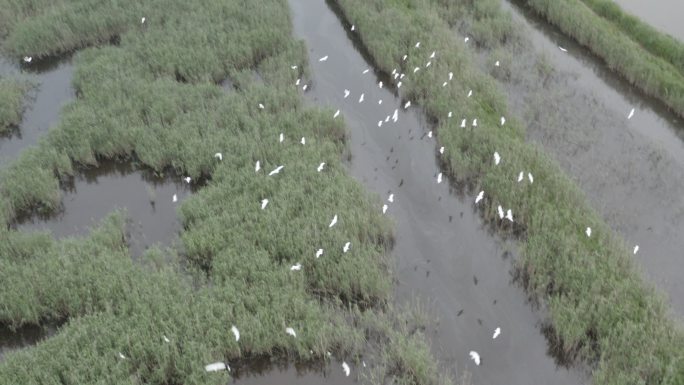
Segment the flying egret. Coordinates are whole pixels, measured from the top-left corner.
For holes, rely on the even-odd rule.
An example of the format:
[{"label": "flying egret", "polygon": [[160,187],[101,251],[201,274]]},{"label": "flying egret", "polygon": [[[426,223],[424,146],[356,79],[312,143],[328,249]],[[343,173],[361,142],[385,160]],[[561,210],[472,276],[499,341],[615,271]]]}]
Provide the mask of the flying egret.
[{"label": "flying egret", "polygon": [[409,101],[408,101],[404,104],[404,108],[406,109],[410,107],[411,106],[411,102]]},{"label": "flying egret", "polygon": [[402,61],[405,61],[406,60],[408,55],[406,54],[402,57]]},{"label": "flying egret", "polygon": [[384,87],[383,86],[383,82],[381,81],[379,81],[378,86],[380,88]]},{"label": "flying egret", "polygon": [[421,43],[420,42],[419,40],[415,45],[415,48],[419,48]]},{"label": "flying egret", "polygon": [[506,220],[507,218],[510,222],[514,222],[511,209],[508,209],[506,215]]},{"label": "flying egret", "polygon": [[285,134],[281,133],[279,135],[279,141],[281,144],[284,140],[284,135]]},{"label": "flying egret", "polygon": [[444,146],[441,146],[439,150],[440,154],[443,154],[444,152]]},{"label": "flying egret", "polygon": [[528,178],[531,184],[533,183],[534,179],[531,173],[528,173]]},{"label": "flying egret", "polygon": [[255,166],[255,172],[257,172],[261,169],[260,162],[261,161],[257,160]]},{"label": "flying egret", "polygon": [[316,258],[320,258],[321,254],[322,255],[324,251],[323,249],[318,249],[316,252],[315,256]]},{"label": "flying egret", "polygon": [[480,364],[480,355],[475,351],[470,351],[469,353],[470,357],[475,363],[478,367]]},{"label": "flying egret", "polygon": [[420,67],[415,67],[413,71],[413,73],[415,73],[420,70]]},{"label": "flying egret", "polygon": [[628,116],[628,119],[631,119],[633,116],[635,112],[635,108],[632,108]]},{"label": "flying egret", "polygon": [[448,74],[448,78],[450,82],[453,78],[453,72],[449,72]]},{"label": "flying egret", "polygon": [[392,193],[389,195],[387,200],[391,203],[395,202],[394,201],[394,194]]},{"label": "flying egret", "polygon": [[324,56],[319,59],[319,62],[323,62],[328,60],[328,55]]},{"label": "flying egret", "polygon": [[501,205],[498,205],[497,209],[499,217],[501,218],[499,219],[503,219],[504,217],[504,213],[503,209]]},{"label": "flying egret", "polygon": [[367,74],[369,71],[369,69],[365,69],[362,73],[363,74]]},{"label": "flying egret", "polygon": [[435,58],[436,51],[433,51],[429,57],[431,59]]},{"label": "flying egret", "polygon": [[358,102],[361,103],[365,100],[364,99],[365,94],[363,92],[360,96],[360,97]]},{"label": "flying egret", "polygon": [[271,176],[280,173],[280,172],[284,167],[285,166],[281,165],[279,166],[273,170],[267,175]]},{"label": "flying egret", "polygon": [[118,356],[122,359],[126,359],[126,357],[120,352],[118,352]]},{"label": "flying egret", "polygon": [[306,143],[305,137],[302,137],[300,141],[301,144],[303,145],[307,144]]},{"label": "flying egret", "polygon": [[562,46],[558,46],[559,49],[563,52],[568,52],[566,51],[568,50],[563,47]]},{"label": "flying egret", "polygon": [[388,205],[386,204],[384,204],[382,208],[382,213],[385,214],[388,208]]},{"label": "flying egret", "polygon": [[145,16],[144,18],[143,16],[141,19],[141,24],[144,24],[146,20]]},{"label": "flying egret", "polygon": [[345,89],[344,92],[344,98],[346,98],[350,95],[350,91],[347,89]]},{"label": "flying egret", "polygon": [[261,103],[259,103],[258,106],[260,109],[264,109],[266,107]]},{"label": "flying egret", "polygon": [[191,177],[187,176],[188,177],[183,178],[184,181],[189,184],[191,181]]},{"label": "flying egret", "polygon": [[331,221],[329,225],[329,228],[332,228],[337,223],[338,219],[338,218],[337,214],[335,214]]},{"label": "flying egret", "polygon": [[267,199],[263,199],[261,202],[261,209],[264,210],[268,204],[269,202],[269,200]]},{"label": "flying egret", "polygon": [[30,56],[25,56],[23,59],[24,62],[27,63],[31,63],[32,61],[32,57]]},{"label": "flying egret", "polygon": [[501,126],[505,125],[506,121],[505,117],[501,116],[503,117],[500,118]]},{"label": "flying egret", "polygon": [[460,126],[461,128],[465,128],[466,126],[467,121],[466,119],[462,119],[461,125]]},{"label": "flying egret", "polygon": [[349,365],[345,362],[343,362],[342,365],[343,370],[346,376],[349,376],[350,374],[350,369]]},{"label": "flying egret", "polygon": [[477,127],[478,123],[477,125],[477,118],[473,119],[472,125],[473,127]]},{"label": "flying egret", "polygon": [[482,200],[484,195],[484,191],[480,191],[477,196],[475,202],[475,204],[480,203],[478,202]]},{"label": "flying egret", "polygon": [[634,247],[633,254],[636,255],[639,250],[639,245],[637,245]]},{"label": "flying egret", "polygon": [[501,328],[499,327],[497,327],[494,331],[492,338],[492,339],[496,339],[500,334],[501,332]]},{"label": "flying egret", "polygon": [[517,182],[521,182],[523,180],[524,176],[524,172],[522,170],[519,174],[517,181]]},{"label": "flying egret", "polygon": [[239,341],[240,337],[240,333],[236,326],[234,325],[232,325],[231,328],[232,333],[234,334],[235,340],[236,342]]},{"label": "flying egret", "polygon": [[292,336],[296,338],[296,334],[293,328],[291,327],[287,327],[285,330],[285,331],[287,334]]},{"label": "flying egret", "polygon": [[171,341],[164,335],[162,336],[164,341],[167,343],[168,343]]},{"label": "flying egret", "polygon": [[591,228],[589,227],[587,227],[586,230],[587,237],[590,237],[591,235]]},{"label": "flying egret", "polygon": [[333,119],[334,119],[339,116],[340,112],[339,108],[335,113],[334,112]]},{"label": "flying egret", "polygon": [[326,163],[325,162],[321,162],[317,168],[317,172],[321,172],[323,169]]},{"label": "flying egret", "polygon": [[473,92],[471,88],[471,91],[470,89],[467,95],[467,97],[471,97]]},{"label": "flying egret", "polygon": [[220,371],[225,370],[227,369],[227,365],[225,363],[221,362],[217,362],[205,366],[205,371],[210,372]]},{"label": "flying egret", "polygon": [[300,263],[298,263],[296,264],[291,266],[290,270],[293,271],[300,271],[302,266]]},{"label": "flying egret", "polygon": [[495,66],[498,67],[500,66],[500,62],[498,60],[495,62]]},{"label": "flying egret", "polygon": [[437,177],[437,182],[439,185],[442,181],[442,178],[443,176],[441,172],[440,172]]},{"label": "flying egret", "polygon": [[351,242],[346,242],[344,246],[343,247],[343,253],[345,253],[349,251],[351,244]]},{"label": "flying egret", "polygon": [[499,152],[495,152],[494,155],[494,159],[495,165],[498,165],[500,162],[501,158],[499,154],[497,153]]},{"label": "flying egret", "polygon": [[222,153],[218,152],[214,154],[214,157],[220,159],[218,160],[222,161]]},{"label": "flying egret", "polygon": [[177,195],[175,194],[173,194],[172,200],[174,203],[177,202]]}]

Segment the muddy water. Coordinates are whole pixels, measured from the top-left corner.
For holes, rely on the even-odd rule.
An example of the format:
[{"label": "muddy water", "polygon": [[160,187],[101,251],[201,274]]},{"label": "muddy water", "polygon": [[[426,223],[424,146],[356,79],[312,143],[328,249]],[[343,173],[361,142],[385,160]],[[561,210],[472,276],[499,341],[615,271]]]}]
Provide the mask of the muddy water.
[{"label": "muddy water", "polygon": [[[36,230],[49,230],[58,238],[69,236],[88,234],[91,227],[96,225],[113,210],[125,208],[129,222],[127,228],[131,254],[136,257],[152,245],[170,246],[181,230],[181,226],[176,214],[176,208],[191,192],[191,187],[179,178],[160,178],[147,171],[136,169],[128,164],[104,163],[100,167],[79,173],[63,192],[62,208],[57,214],[44,218],[31,217],[23,219],[18,226],[19,230],[27,231]],[[177,194],[177,202],[173,203],[173,194]]]},{"label": "muddy water", "polygon": [[[351,173],[371,191],[386,199],[389,193],[394,193],[394,203],[390,203],[388,213],[395,223],[396,244],[393,251],[398,279],[397,296],[402,303],[408,301],[416,295],[424,302],[429,302],[440,323],[432,338],[434,350],[442,365],[457,377],[465,367],[472,372],[473,384],[579,384],[587,381],[579,372],[558,368],[547,352],[547,343],[540,331],[540,316],[527,304],[522,290],[511,283],[511,246],[491,236],[475,210],[473,196],[458,197],[449,190],[448,183],[436,184],[436,176],[438,172],[436,142],[426,136],[427,129],[418,112],[412,108],[407,111],[402,110],[402,103],[388,87],[379,88],[377,82],[381,80],[353,43],[354,35],[345,30],[334,12],[323,0],[290,0],[296,36],[306,41],[313,77],[307,97],[316,104],[340,110],[351,133],[350,145],[352,154]],[[483,364],[477,368],[468,357],[469,350],[479,351]],[[398,123],[384,123],[384,118],[396,108],[400,109]],[[499,326],[503,332],[498,339],[492,341],[492,331]],[[352,93],[346,100],[343,96],[344,88]],[[365,93],[365,102],[358,103],[360,93]],[[322,63],[317,59],[329,54],[329,59]],[[361,74],[367,68],[371,68],[369,74]],[[384,124],[379,128],[377,122],[382,119]]]},{"label": "muddy water", "polygon": [[[11,160],[17,157],[20,152],[27,147],[37,143],[39,137],[43,135],[59,121],[59,115],[61,108],[76,96],[71,83],[74,67],[70,58],[61,58],[22,66],[23,71],[29,74],[31,80],[35,82],[36,88],[29,93],[29,99],[20,126],[8,135],[0,137],[0,167],[5,165]],[[19,66],[4,59],[0,61],[0,72],[2,75],[19,74]]]},{"label": "muddy water", "polygon": [[659,30],[672,36],[684,42],[684,23],[682,23],[681,16],[684,15],[684,3],[680,0],[612,0],[627,12],[637,17],[653,26]]},{"label": "muddy water", "polygon": [[[683,252],[684,248],[684,180],[684,123],[661,107],[658,103],[644,96],[609,71],[593,56],[514,2],[502,1],[504,5],[523,26],[525,35],[530,41],[522,48],[509,46],[509,59],[502,64],[511,76],[501,76],[500,70],[492,72],[508,95],[513,110],[527,126],[530,139],[539,143],[581,187],[592,204],[614,230],[621,234],[631,250],[637,244],[641,247],[635,258],[647,277],[667,294],[676,316],[684,318],[684,282],[679,278],[684,266]],[[555,70],[543,74],[537,70],[538,58],[536,52]],[[632,107],[636,109],[632,120],[626,119]],[[567,49],[567,54],[559,50],[559,45]]]}]

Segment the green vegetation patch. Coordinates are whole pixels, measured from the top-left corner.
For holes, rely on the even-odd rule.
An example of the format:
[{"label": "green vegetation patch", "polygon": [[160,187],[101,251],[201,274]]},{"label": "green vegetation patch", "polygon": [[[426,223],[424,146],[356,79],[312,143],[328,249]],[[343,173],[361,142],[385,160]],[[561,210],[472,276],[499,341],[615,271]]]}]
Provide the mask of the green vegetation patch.
[{"label": "green vegetation patch", "polygon": [[9,78],[0,78],[0,134],[1,134],[20,124],[24,108],[24,102],[26,94],[29,88],[29,84],[25,81]]},{"label": "green vegetation patch", "polygon": [[[453,33],[443,17],[454,12],[444,8],[451,2],[420,0],[398,3],[390,0],[337,0],[347,20],[357,26],[361,39],[381,69],[389,74],[395,68],[407,75],[400,90],[403,97],[421,105],[428,116],[437,126],[438,140],[445,148],[443,166],[459,182],[474,186],[474,192],[484,191],[485,200],[480,205],[486,220],[498,227],[497,206],[511,207],[515,221],[514,232],[521,235],[522,258],[516,263],[529,292],[546,307],[556,344],[566,359],[583,361],[591,366],[594,384],[678,384],[684,380],[684,332],[667,316],[667,308],[658,294],[642,280],[632,262],[629,250],[589,206],[583,194],[564,174],[558,165],[536,147],[525,142],[523,125],[509,118],[503,127],[499,117],[507,115],[506,103],[493,80],[478,69],[466,43],[462,37]],[[430,69],[413,74],[413,67],[423,66],[432,51],[437,51]],[[533,174],[534,183],[516,183],[516,177],[521,170]],[[495,167],[493,157],[495,151],[501,155],[501,164]],[[455,78],[445,87],[440,87],[452,71]],[[585,235],[586,226],[594,229],[590,238]],[[462,118],[467,120],[467,128],[460,128]],[[476,118],[479,126],[471,128],[471,121]],[[377,20],[392,20],[392,23],[378,23]],[[420,48],[413,47],[417,41],[421,42]],[[402,61],[403,54],[408,54],[407,61]],[[473,97],[465,97],[473,89]]]}]

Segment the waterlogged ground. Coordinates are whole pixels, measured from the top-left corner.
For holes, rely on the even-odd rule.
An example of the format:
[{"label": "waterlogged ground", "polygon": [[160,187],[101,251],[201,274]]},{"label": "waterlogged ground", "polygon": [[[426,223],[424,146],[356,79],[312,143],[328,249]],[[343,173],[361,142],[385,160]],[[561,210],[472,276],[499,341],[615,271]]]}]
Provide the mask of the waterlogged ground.
[{"label": "waterlogged ground", "polygon": [[[458,195],[450,190],[448,182],[437,184],[438,156],[435,140],[428,137],[428,128],[414,108],[402,109],[404,101],[398,99],[393,90],[378,87],[379,80],[388,83],[383,76],[374,73],[370,64],[359,51],[353,33],[346,30],[324,0],[302,2],[291,0],[296,35],[307,43],[313,79],[305,79],[308,86],[307,96],[314,103],[340,110],[351,133],[351,173],[369,189],[385,199],[393,192],[395,201],[389,204],[387,214],[394,220],[396,241],[393,254],[398,282],[396,290],[399,301],[406,301],[416,295],[428,305],[440,322],[432,337],[434,351],[442,365],[456,378],[468,369],[475,384],[528,384],[533,383],[578,384],[586,381],[578,371],[559,368],[552,357],[539,325],[540,315],[534,312],[519,287],[512,283],[511,262],[513,250],[503,241],[492,236],[479,217],[472,194]],[[479,351],[483,364],[477,368],[468,357],[469,350]],[[398,108],[398,123],[384,120]],[[501,326],[502,336],[492,341],[492,331]],[[344,98],[344,89],[350,90],[350,97]],[[318,60],[329,55],[327,62]],[[363,92],[364,102],[358,102]]]},{"label": "waterlogged ground", "polygon": [[[666,293],[674,311],[680,317],[684,317],[684,283],[680,278],[684,263],[681,257],[684,244],[684,198],[681,193],[684,189],[684,123],[651,99],[646,98],[608,70],[590,54],[541,20],[512,3],[503,1],[504,9],[512,13],[516,21],[524,25],[523,33],[532,45],[524,48],[524,53],[495,53],[502,62],[502,68],[490,69],[509,96],[509,103],[521,120],[527,123],[529,139],[540,143],[578,183],[593,205],[612,228],[622,235],[631,250],[637,243],[640,247],[635,259],[642,267],[647,277]],[[631,108],[635,108],[634,118],[627,120]],[[568,50],[562,53],[558,46]]]},{"label": "waterlogged ground", "polygon": [[679,0],[651,0],[647,1],[641,0],[612,0],[627,12],[638,17],[661,31],[666,33],[682,41],[684,40],[684,25],[680,17],[684,14],[684,3]]}]

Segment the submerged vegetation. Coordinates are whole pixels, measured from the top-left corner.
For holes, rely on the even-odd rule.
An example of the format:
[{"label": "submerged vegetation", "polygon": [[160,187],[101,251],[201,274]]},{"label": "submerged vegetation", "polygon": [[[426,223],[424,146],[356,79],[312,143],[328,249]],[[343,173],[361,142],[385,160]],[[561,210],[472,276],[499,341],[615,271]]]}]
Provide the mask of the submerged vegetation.
[{"label": "submerged vegetation", "polygon": [[[358,360],[369,351],[376,354],[371,381],[390,379],[404,385],[449,383],[440,376],[419,328],[403,331],[407,324],[388,306],[392,289],[386,252],[392,243],[391,226],[362,187],[347,176],[340,161],[345,150],[344,120],[331,120],[332,113],[305,107],[293,82],[307,72],[304,46],[292,38],[287,1],[203,2],[201,7],[186,1],[118,2],[113,10],[93,0],[66,2],[2,2],[1,20],[23,20],[5,28],[6,48],[13,56],[46,56],[103,42],[117,34],[118,44],[86,48],[75,55],[76,72],[73,83],[79,97],[63,110],[60,123],[0,173],[0,265],[0,323],[13,327],[67,320],[57,334],[33,347],[8,354],[0,365],[0,384],[88,384],[92,383],[169,384],[224,384],[231,373],[206,373],[204,365],[217,361],[249,366],[250,359],[269,357],[307,362],[328,360],[328,352],[341,359]],[[112,214],[88,238],[57,241],[47,234],[24,233],[6,229],[21,213],[53,213],[60,205],[60,185],[82,167],[94,167],[108,159],[134,161],[157,172],[186,175],[204,186],[178,208],[183,227],[178,251],[149,250],[139,261],[132,261],[126,244],[123,214]],[[226,93],[218,84],[228,78],[236,88]],[[230,329],[234,324],[242,331],[237,343]],[[337,227],[327,228],[332,215],[339,215]],[[283,164],[281,173],[268,177],[269,171]],[[284,333],[287,326],[296,330],[297,338]],[[259,204],[265,197],[271,202],[263,211]],[[301,263],[302,271],[291,271],[290,265]],[[351,251],[342,253],[344,243],[351,242]],[[327,164],[322,172],[315,171],[320,161]],[[320,259],[314,255],[319,247],[325,250]],[[255,161],[259,160],[263,169],[255,173]]]},{"label": "submerged vegetation", "polygon": [[684,117],[684,74],[681,60],[683,51],[682,44],[653,30],[649,31],[642,23],[637,23],[604,5],[605,1],[591,0],[520,0],[526,5],[605,61],[607,65],[645,93],[660,100],[678,115]]},{"label": "submerged vegetation", "polygon": [[18,125],[21,121],[24,105],[24,99],[29,87],[28,82],[10,78],[0,78],[0,134],[1,134]]},{"label": "submerged vegetation", "polygon": [[[453,33],[454,20],[449,18],[474,2],[453,2],[438,0],[412,0],[399,2],[388,0],[336,0],[349,24],[354,24],[364,45],[382,71],[389,73],[394,69],[407,75],[400,90],[403,98],[419,104],[437,127],[439,145],[445,146],[443,166],[458,183],[486,192],[482,207],[484,217],[494,225],[498,223],[496,208],[499,204],[513,208],[515,220],[514,233],[520,236],[522,255],[517,263],[521,278],[528,291],[547,311],[553,339],[564,358],[589,364],[595,384],[680,384],[684,379],[684,331],[668,317],[667,308],[659,294],[642,280],[632,261],[627,247],[589,206],[583,194],[551,159],[536,147],[525,142],[524,125],[510,118],[501,126],[500,117],[507,116],[506,102],[492,79],[479,70],[463,38]],[[498,20],[505,24],[509,17],[501,13],[495,1],[487,1],[476,21],[495,24]],[[516,183],[515,177],[521,169],[534,175],[534,184]],[[432,50],[437,52],[431,68],[414,74],[412,68],[424,65]],[[511,37],[503,30],[497,34],[479,39],[490,42]],[[477,128],[460,128],[461,119],[471,120],[476,118],[479,123]],[[501,164],[495,167],[492,156],[496,150],[502,156]],[[455,78],[445,87],[440,87],[451,71]],[[554,1],[555,7],[569,7],[569,2]],[[585,235],[586,226],[594,229],[590,238]],[[574,10],[561,14],[571,20]],[[478,26],[472,25],[477,41]],[[588,25],[581,33],[593,31]],[[417,40],[421,42],[420,48],[413,47]],[[393,20],[378,24],[377,20]],[[473,97],[466,97],[470,89]]]}]

